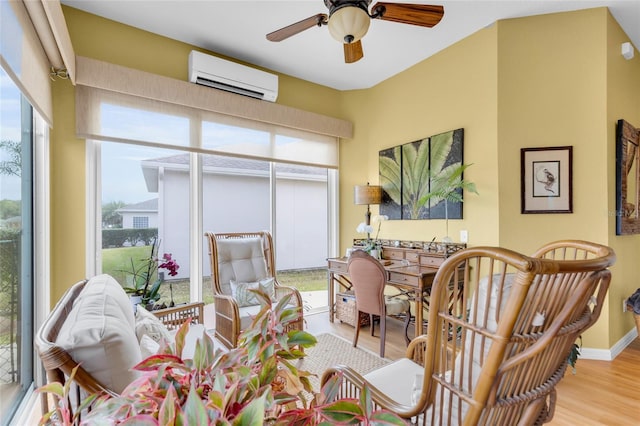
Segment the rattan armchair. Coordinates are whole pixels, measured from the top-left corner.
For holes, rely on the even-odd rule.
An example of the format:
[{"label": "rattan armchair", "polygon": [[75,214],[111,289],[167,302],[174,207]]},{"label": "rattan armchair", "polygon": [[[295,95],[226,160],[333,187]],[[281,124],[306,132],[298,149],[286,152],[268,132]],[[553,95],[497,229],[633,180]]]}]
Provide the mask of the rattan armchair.
[{"label": "rattan armchair", "polygon": [[[553,417],[555,402],[555,386],[561,379],[566,369],[568,356],[578,336],[594,323],[600,314],[611,278],[608,268],[615,262],[615,253],[608,247],[583,241],[559,241],[543,247],[532,256],[526,256],[503,248],[481,247],[463,250],[449,257],[439,269],[432,286],[427,334],[415,338],[408,347],[406,357],[363,376],[344,366],[337,366],[326,371],[321,379],[323,384],[335,374],[343,374],[343,380],[338,397],[357,396],[365,383],[370,388],[374,405],[394,412],[418,424],[509,425],[526,425],[547,423]],[[414,393],[412,386],[416,377],[422,378],[422,389]]]},{"label": "rattan armchair", "polygon": [[[62,327],[74,308],[74,303],[79,297],[89,281],[85,279],[75,284],[68,289],[49,314],[39,329],[35,337],[35,345],[46,373],[46,379],[48,383],[58,382],[64,384],[74,368],[78,367],[73,381],[70,385],[69,396],[69,407],[73,412],[87,395],[101,393],[117,396],[117,392],[101,383],[82,367],[82,362],[73,358],[69,351],[59,346],[57,342]],[[195,302],[161,310],[152,311],[170,330],[175,328],[190,318],[193,324],[203,324],[203,302]],[[42,403],[43,414],[49,410],[47,394],[42,393]],[[53,397],[54,404],[58,403],[57,397]]]},{"label": "rattan armchair", "polygon": [[210,251],[212,288],[214,297],[215,319],[215,338],[229,348],[236,347],[241,330],[249,326],[254,315],[259,311],[259,305],[251,306],[240,306],[238,302],[233,296],[231,288],[231,281],[235,280],[243,282],[256,281],[267,278],[273,277],[274,293],[274,299],[279,300],[286,295],[291,295],[290,305],[299,311],[299,318],[289,326],[290,329],[303,330],[302,297],[297,289],[280,285],[276,277],[275,255],[272,237],[268,231],[247,233],[206,233],[204,237],[208,240]]}]

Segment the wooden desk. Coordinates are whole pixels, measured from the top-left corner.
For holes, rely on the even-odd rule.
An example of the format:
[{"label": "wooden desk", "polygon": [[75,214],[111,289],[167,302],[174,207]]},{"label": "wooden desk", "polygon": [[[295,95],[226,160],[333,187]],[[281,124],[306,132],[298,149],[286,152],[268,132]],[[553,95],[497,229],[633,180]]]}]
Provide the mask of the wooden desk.
[{"label": "wooden desk", "polygon": [[[384,265],[387,275],[388,285],[392,286],[400,290],[400,292],[407,295],[409,299],[415,302],[415,336],[422,334],[423,314],[423,309],[425,305],[425,298],[428,298],[433,280],[438,269],[437,268],[441,262],[439,262],[433,267],[417,264],[405,265],[404,260],[398,260],[388,259],[382,262],[389,263]],[[329,304],[330,322],[334,322],[335,308],[335,284],[348,290],[352,287],[347,270],[348,257],[328,258]]]}]

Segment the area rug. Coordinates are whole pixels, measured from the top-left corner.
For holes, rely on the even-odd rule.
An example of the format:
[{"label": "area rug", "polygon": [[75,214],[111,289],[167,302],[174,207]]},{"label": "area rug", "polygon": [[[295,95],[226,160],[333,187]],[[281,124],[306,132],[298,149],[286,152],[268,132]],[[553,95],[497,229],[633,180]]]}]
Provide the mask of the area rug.
[{"label": "area rug", "polygon": [[330,367],[341,364],[349,366],[359,373],[364,374],[388,364],[389,360],[381,358],[376,354],[365,349],[357,347],[353,348],[352,343],[338,336],[331,334],[321,334],[316,336],[318,343],[313,347],[305,350],[306,354],[305,358],[298,361],[296,367],[300,370],[305,370],[317,375],[311,377],[310,380],[316,392],[320,390],[320,380],[324,371]]}]

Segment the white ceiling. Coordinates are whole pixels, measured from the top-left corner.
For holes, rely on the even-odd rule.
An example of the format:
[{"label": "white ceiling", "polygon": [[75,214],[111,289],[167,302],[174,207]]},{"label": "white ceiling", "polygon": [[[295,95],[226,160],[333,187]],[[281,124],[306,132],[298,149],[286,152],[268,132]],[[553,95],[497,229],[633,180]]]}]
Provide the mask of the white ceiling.
[{"label": "white ceiling", "polygon": [[502,19],[589,8],[607,6],[636,47],[640,47],[640,1],[632,0],[604,1],[584,0],[485,1],[481,0],[417,1],[407,0],[403,3],[442,4],[445,10],[443,20],[433,29],[378,20],[372,20],[369,31],[363,39],[364,58],[354,64],[344,64],[342,45],[331,37],[326,26],[312,28],[278,43],[266,41],[265,34],[316,14],[328,12],[322,0],[273,1],[135,0],[62,0],[62,4],[190,44],[269,69],[340,90],[368,88],[404,70],[477,31]]}]

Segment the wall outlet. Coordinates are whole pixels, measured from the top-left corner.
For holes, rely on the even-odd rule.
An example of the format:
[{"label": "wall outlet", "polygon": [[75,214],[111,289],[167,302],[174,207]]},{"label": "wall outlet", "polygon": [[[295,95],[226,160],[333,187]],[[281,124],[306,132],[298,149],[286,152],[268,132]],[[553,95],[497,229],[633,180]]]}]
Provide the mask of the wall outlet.
[{"label": "wall outlet", "polygon": [[627,306],[626,299],[625,297],[622,301],[622,313],[627,312]]},{"label": "wall outlet", "polygon": [[460,233],[460,239],[461,243],[467,243],[468,241],[468,231],[466,230],[461,230]]}]

